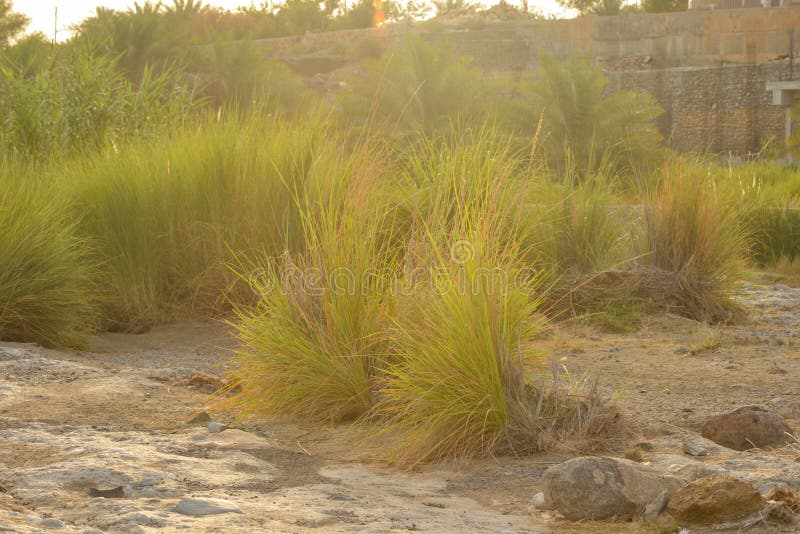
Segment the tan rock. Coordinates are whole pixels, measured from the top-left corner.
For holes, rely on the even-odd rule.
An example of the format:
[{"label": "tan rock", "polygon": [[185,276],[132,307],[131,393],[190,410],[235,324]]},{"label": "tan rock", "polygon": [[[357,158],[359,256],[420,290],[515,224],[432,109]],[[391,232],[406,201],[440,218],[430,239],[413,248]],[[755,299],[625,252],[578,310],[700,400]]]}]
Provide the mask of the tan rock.
[{"label": "tan rock", "polygon": [[736,450],[746,450],[754,448],[769,448],[783,445],[791,441],[792,429],[780,414],[759,406],[745,406],[728,413],[715,416],[706,420],[701,429],[702,436],[720,445]]},{"label": "tan rock", "polygon": [[220,432],[211,434],[202,444],[207,447],[219,450],[249,450],[271,448],[275,446],[275,444],[257,435],[236,429],[228,429]]},{"label": "tan rock", "polygon": [[763,507],[764,502],[758,490],[749,484],[729,475],[716,475],[699,479],[679,489],[670,497],[667,507],[668,512],[678,521],[685,524],[709,524],[724,523],[741,519],[755,513]]}]

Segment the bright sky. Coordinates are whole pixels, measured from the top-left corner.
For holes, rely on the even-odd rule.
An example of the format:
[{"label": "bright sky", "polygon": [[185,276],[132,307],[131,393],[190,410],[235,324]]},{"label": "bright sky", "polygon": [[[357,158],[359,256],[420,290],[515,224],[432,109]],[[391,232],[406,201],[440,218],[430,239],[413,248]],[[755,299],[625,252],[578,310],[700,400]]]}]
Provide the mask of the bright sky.
[{"label": "bright sky", "polygon": [[[55,8],[58,7],[58,40],[66,39],[69,35],[68,28],[73,25],[94,14],[96,7],[100,6],[118,9],[126,9],[134,4],[134,0],[13,0],[13,11],[24,13],[32,19],[27,31],[40,31],[51,37],[54,31],[55,21]],[[534,0],[529,2],[531,8],[537,9],[547,14],[551,13],[563,17],[567,12],[557,4],[556,0]],[[262,0],[252,2],[248,0],[207,0],[202,4],[217,6],[232,10],[239,6],[253,4],[260,5]],[[484,4],[495,4],[497,0],[484,0]],[[510,4],[522,4],[519,0],[509,0]],[[172,1],[168,0],[164,4],[170,5]],[[138,1],[144,4],[144,0]]]}]

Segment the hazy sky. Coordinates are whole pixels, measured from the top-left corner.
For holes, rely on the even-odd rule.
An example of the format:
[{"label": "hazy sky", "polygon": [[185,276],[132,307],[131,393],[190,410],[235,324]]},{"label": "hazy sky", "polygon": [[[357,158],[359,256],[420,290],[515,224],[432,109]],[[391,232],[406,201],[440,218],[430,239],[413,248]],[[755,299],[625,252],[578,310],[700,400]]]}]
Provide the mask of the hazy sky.
[{"label": "hazy sky", "polygon": [[[40,31],[49,36],[53,36],[55,7],[58,7],[58,25],[59,39],[63,39],[69,36],[68,27],[94,14],[96,6],[101,6],[118,9],[124,9],[133,5],[134,0],[13,0],[14,11],[25,13],[32,19],[27,31]],[[561,15],[566,12],[553,0],[533,0],[528,3],[533,8],[537,8],[541,11]],[[254,4],[259,5],[263,2],[259,0],[252,2],[245,0],[206,0],[203,4],[218,6],[234,10],[237,6]],[[483,4],[494,4],[497,0],[483,0]],[[512,4],[521,4],[520,0],[508,0]],[[164,4],[172,4],[168,0]],[[141,4],[145,0],[139,0]]]}]

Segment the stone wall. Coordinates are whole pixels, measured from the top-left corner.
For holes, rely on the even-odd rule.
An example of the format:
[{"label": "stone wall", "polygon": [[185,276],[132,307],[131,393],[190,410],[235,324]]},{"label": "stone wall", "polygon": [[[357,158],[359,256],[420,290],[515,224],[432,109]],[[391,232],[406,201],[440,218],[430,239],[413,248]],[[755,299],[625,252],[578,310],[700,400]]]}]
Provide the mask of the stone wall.
[{"label": "stone wall", "polygon": [[767,81],[800,79],[800,65],[797,48],[800,40],[800,7],[781,7],[609,17],[589,17],[560,21],[542,21],[494,25],[485,28],[451,32],[461,51],[474,57],[478,65],[488,70],[521,72],[536,70],[539,53],[546,52],[562,57],[574,50],[592,50],[610,78],[609,88],[646,91],[653,95],[666,110],[658,125],[668,143],[680,150],[705,150],[736,155],[746,155],[760,150],[766,140],[772,138],[782,144],[785,132],[785,109],[773,105],[765,86]]},{"label": "stone wall", "polygon": [[765,90],[765,81],[796,79],[800,74],[800,64],[785,59],[781,61],[751,65],[740,64],[643,70],[628,70],[608,72],[610,89],[642,90],[651,93],[666,111],[659,121],[659,128],[671,146],[680,150],[708,150],[713,152],[745,155],[758,151],[769,138],[774,137],[776,143],[782,143],[785,131],[785,109],[772,104],[772,95]]}]

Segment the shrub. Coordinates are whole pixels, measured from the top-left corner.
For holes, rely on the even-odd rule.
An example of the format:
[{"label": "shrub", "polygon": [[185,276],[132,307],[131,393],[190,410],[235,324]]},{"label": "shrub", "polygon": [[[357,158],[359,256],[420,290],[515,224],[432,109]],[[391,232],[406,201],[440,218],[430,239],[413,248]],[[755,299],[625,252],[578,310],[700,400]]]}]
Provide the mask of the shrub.
[{"label": "shrub", "polygon": [[0,171],[0,297],[0,339],[12,341],[33,342],[48,346],[65,346],[83,348],[87,346],[87,334],[95,326],[96,312],[96,288],[92,281],[95,274],[94,267],[89,257],[90,243],[77,235],[74,220],[64,208],[65,198],[27,179],[21,180],[5,165]]},{"label": "shrub", "polygon": [[173,73],[166,72],[158,74],[146,68],[137,87],[130,84],[117,72],[114,62],[85,49],[75,49],[66,61],[58,61],[54,68],[40,71],[27,78],[20,71],[9,70],[0,71],[0,103],[5,111],[4,121],[0,125],[0,149],[7,156],[40,159],[46,159],[95,150],[108,144],[117,145],[134,136],[146,137],[178,125],[196,106],[196,97],[191,89],[175,85]]},{"label": "shrub", "polygon": [[293,252],[303,249],[302,222],[291,195],[303,190],[314,176],[317,154],[329,131],[324,117],[316,116],[290,124],[262,109],[242,117],[235,113],[222,113],[218,120],[209,116],[195,125],[161,137],[158,141],[144,141],[119,151],[83,158],[63,167],[58,182],[74,196],[75,202],[86,213],[80,230],[97,244],[96,250],[105,268],[106,308],[107,328],[137,331],[185,315],[214,315],[229,308],[227,300],[239,294],[236,276],[226,266],[234,256],[277,255],[287,249]]},{"label": "shrub", "polygon": [[715,188],[715,184],[708,176],[697,172],[695,168],[677,161],[667,167],[663,183],[650,194],[645,205],[644,230],[640,244],[647,265],[669,274],[670,278],[662,295],[678,312],[699,320],[724,321],[736,317],[739,311],[727,295],[740,274],[748,251],[748,242],[744,228],[741,210],[720,198]]},{"label": "shrub", "polygon": [[[394,270],[393,252],[386,232],[391,230],[391,207],[384,202],[376,189],[376,163],[368,152],[357,151],[347,156],[337,155],[332,141],[318,155],[311,172],[320,180],[309,185],[314,191],[300,191],[295,200],[303,216],[303,236],[307,245],[306,251],[275,261],[263,259],[254,266],[260,274],[253,282],[260,295],[257,307],[239,310],[235,324],[243,347],[237,354],[234,387],[242,388],[229,402],[247,414],[264,414],[336,421],[351,419],[364,414],[372,406],[376,375],[384,367],[388,352],[386,329],[392,301],[390,280]],[[252,270],[252,264],[242,273],[246,278]]]},{"label": "shrub", "polygon": [[400,442],[395,452],[397,460],[408,463],[491,453],[503,435],[530,432],[523,365],[533,356],[528,340],[542,325],[532,314],[536,309],[539,278],[529,272],[518,258],[513,194],[519,190],[505,142],[489,129],[466,133],[445,144],[428,143],[406,167],[407,179],[418,188],[410,197],[415,205],[413,238],[406,257],[406,287],[396,313],[391,364],[386,371],[379,402],[372,413],[384,431],[400,433]]}]

